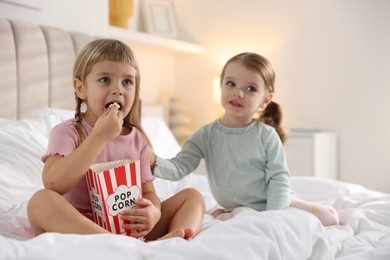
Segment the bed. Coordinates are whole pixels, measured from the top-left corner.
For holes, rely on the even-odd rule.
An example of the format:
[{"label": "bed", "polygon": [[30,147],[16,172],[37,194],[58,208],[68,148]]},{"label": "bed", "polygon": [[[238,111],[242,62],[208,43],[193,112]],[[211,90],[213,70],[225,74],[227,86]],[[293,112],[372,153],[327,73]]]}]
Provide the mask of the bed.
[{"label": "bed", "polygon": [[[333,180],[310,177],[291,177],[293,192],[303,199],[333,205],[339,212],[341,224],[336,226],[323,227],[317,218],[306,212],[291,208],[281,211],[258,212],[254,211],[244,211],[227,221],[216,220],[208,212],[218,206],[210,193],[204,171],[193,174],[178,182],[171,182],[156,178],[155,185],[158,195],[164,199],[184,188],[193,187],[199,190],[204,197],[207,209],[200,234],[191,241],[176,238],[145,243],[136,239],[120,235],[83,235],[47,233],[34,237],[26,215],[26,205],[31,195],[42,187],[41,176],[43,165],[40,158],[45,151],[50,130],[55,125],[73,116],[74,103],[70,85],[71,69],[74,58],[80,48],[93,38],[87,35],[29,23],[0,18],[0,101],[2,105],[0,112],[0,259],[76,259],[88,257],[94,259],[301,259],[390,259],[390,195],[368,189],[359,185]],[[181,149],[159,112],[155,114],[156,109],[144,105],[142,123],[153,144],[157,154],[163,157],[173,156]]]}]

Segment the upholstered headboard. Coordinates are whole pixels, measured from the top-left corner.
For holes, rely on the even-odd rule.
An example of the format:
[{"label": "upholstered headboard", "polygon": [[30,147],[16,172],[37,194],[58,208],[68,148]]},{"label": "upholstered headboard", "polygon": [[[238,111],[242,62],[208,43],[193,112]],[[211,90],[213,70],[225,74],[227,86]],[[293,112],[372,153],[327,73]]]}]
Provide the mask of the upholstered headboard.
[{"label": "upholstered headboard", "polygon": [[93,37],[85,34],[71,32],[67,32],[57,28],[36,25],[31,23],[0,18],[0,103],[2,107],[0,110],[0,118],[18,119],[29,118],[33,110],[40,108],[49,107],[68,109],[74,109],[75,105],[72,84],[72,69],[74,60],[77,54],[85,44],[93,39]]}]

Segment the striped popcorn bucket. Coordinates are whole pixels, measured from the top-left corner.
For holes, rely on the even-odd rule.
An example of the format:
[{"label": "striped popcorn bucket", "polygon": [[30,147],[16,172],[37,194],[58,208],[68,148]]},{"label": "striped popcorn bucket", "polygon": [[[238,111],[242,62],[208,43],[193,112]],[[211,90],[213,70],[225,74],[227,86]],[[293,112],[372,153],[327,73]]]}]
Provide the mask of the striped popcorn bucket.
[{"label": "striped popcorn bucket", "polygon": [[87,172],[86,177],[95,223],[115,234],[131,235],[131,230],[125,230],[122,226],[122,221],[119,217],[119,214],[126,209],[137,207],[135,203],[136,199],[142,197],[140,165],[140,161],[123,160],[104,163],[93,164]]}]

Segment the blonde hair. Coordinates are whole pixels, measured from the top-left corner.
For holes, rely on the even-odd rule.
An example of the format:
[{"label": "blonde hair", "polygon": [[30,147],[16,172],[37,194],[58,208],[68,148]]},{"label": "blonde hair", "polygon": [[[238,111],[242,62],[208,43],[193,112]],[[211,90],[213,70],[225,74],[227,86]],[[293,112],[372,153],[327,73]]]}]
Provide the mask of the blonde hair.
[{"label": "blonde hair", "polygon": [[[237,61],[241,62],[246,68],[256,72],[263,78],[265,84],[266,90],[270,93],[274,93],[275,89],[275,73],[273,68],[271,64],[267,59],[260,55],[255,53],[248,52],[244,52],[234,56],[227,61],[222,70],[220,78],[221,86],[225,75],[226,68],[229,63]],[[271,101],[264,110],[260,114],[258,120],[273,127],[274,127],[280,138],[283,144],[286,140],[287,136],[286,132],[282,126],[282,113],[280,105],[275,102]]]},{"label": "blonde hair", "polygon": [[[140,78],[139,67],[135,55],[129,46],[117,40],[111,39],[99,39],[91,42],[82,49],[75,62],[73,68],[73,78],[78,79],[82,82],[85,82],[86,78],[95,64],[105,61],[124,62],[129,64],[136,69],[135,86],[135,96],[133,105],[129,113],[125,116],[123,126],[130,127],[136,127],[143,133],[151,150],[153,150],[151,143],[141,125],[140,100],[139,101],[140,89]],[[80,142],[84,141],[86,137],[85,131],[81,124],[81,106],[84,101],[75,94],[76,105],[75,116],[76,122],[75,127],[80,138]]]}]

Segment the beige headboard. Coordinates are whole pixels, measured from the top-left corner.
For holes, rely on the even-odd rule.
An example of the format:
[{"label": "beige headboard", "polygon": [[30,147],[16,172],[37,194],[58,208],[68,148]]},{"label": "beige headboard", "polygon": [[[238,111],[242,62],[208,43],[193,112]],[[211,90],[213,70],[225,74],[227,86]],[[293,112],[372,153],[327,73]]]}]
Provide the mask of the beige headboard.
[{"label": "beige headboard", "polygon": [[51,107],[67,109],[74,109],[75,105],[72,84],[72,69],[74,60],[76,55],[85,44],[93,39],[93,37],[85,34],[69,32],[56,28],[41,26],[26,22],[6,19],[0,17],[0,104],[2,107],[0,110],[0,118],[21,119],[31,117],[31,113],[36,109],[47,107]]}]

